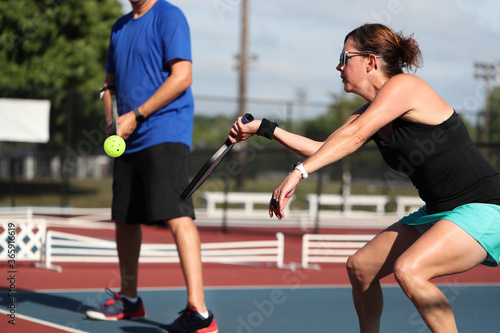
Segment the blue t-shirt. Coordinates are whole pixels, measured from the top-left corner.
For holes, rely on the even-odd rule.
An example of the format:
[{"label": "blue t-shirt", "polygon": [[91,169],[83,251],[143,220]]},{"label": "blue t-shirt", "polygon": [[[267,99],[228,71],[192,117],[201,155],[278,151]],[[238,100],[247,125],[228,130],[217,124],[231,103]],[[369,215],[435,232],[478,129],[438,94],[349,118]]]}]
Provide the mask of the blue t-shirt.
[{"label": "blue t-shirt", "polygon": [[[114,24],[111,35],[106,66],[106,72],[115,74],[118,111],[121,116],[139,106],[151,97],[169,76],[171,70],[168,65],[171,60],[178,59],[192,61],[191,56],[190,33],[187,21],[180,9],[163,0],[158,0],[149,11],[137,19],[133,19],[132,11],[123,16]],[[149,116],[144,122],[140,123],[132,135],[126,140],[127,146],[126,153],[133,153],[158,144],[168,142],[178,142],[183,143],[190,147],[192,138],[194,107],[194,102],[190,87],[171,103]]]}]

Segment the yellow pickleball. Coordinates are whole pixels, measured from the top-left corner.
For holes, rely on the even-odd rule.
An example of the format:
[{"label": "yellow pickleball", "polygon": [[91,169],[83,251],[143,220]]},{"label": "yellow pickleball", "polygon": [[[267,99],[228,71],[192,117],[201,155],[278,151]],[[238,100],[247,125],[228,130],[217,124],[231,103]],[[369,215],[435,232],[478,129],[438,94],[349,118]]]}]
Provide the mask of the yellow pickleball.
[{"label": "yellow pickleball", "polygon": [[108,155],[115,158],[121,156],[124,152],[126,148],[126,146],[125,142],[120,136],[116,135],[111,135],[105,140],[104,145],[104,149],[107,155]]}]

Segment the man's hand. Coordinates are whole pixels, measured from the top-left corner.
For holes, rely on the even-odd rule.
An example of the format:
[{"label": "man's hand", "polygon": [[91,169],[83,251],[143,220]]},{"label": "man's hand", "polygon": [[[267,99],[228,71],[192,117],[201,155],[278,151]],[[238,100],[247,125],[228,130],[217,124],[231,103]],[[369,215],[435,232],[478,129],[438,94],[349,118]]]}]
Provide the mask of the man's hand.
[{"label": "man's hand", "polygon": [[119,125],[118,130],[117,136],[118,135],[124,139],[126,139],[134,132],[138,125],[135,114],[133,111],[129,111],[131,112],[126,113],[123,115],[118,117],[118,121],[117,119]]}]

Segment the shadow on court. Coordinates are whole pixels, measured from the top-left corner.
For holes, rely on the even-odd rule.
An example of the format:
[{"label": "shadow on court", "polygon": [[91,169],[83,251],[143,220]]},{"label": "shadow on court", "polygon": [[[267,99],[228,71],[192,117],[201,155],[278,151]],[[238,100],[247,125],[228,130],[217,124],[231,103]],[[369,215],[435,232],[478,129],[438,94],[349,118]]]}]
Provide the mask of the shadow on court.
[{"label": "shadow on court", "polygon": [[[84,314],[90,307],[70,297],[68,297],[63,294],[53,294],[40,292],[36,292],[24,290],[17,290],[15,299],[16,301],[17,308],[24,308],[25,304],[30,306],[48,307],[57,310],[73,311],[72,312]],[[8,291],[4,290],[0,290],[0,304],[8,304],[11,298],[8,295]]]},{"label": "shadow on court", "polygon": [[[358,332],[357,321],[352,301],[350,288],[342,287],[325,288],[321,287],[299,288],[282,287],[268,288],[211,288],[206,291],[207,304],[214,313],[221,333],[276,333],[280,332],[295,333],[349,332]],[[108,297],[103,291],[77,291],[43,292],[19,291],[17,295],[17,313],[85,332],[97,333],[101,332],[112,333],[119,332],[140,333],[156,332],[156,328],[159,324],[173,321],[184,306],[186,297],[185,290],[153,289],[139,291],[149,315],[145,320],[108,322],[90,320],[85,317],[86,310],[103,302]],[[450,285],[440,287],[450,301],[455,313],[460,332],[500,333],[500,285]],[[429,332],[412,305],[398,287],[384,287],[384,309],[381,331],[389,333],[414,333]],[[8,304],[7,293],[1,292],[0,300],[3,309]]]}]

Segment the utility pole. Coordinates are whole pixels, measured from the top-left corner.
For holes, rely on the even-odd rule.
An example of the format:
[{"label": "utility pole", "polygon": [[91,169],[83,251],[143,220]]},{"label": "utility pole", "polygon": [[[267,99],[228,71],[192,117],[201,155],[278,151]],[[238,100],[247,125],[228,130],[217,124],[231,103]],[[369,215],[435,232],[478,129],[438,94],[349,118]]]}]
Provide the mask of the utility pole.
[{"label": "utility pole", "polygon": [[238,115],[243,116],[246,112],[246,76],[247,72],[248,50],[248,44],[247,40],[248,30],[248,0],[242,0],[241,17],[241,29],[240,42],[239,65],[239,84],[238,99],[239,103],[238,108]]},{"label": "utility pole", "polygon": [[[248,14],[249,0],[241,0],[241,24],[240,47],[240,52],[238,56],[239,83],[238,96],[238,116],[243,116],[246,112],[247,103],[246,88],[248,65],[249,60],[255,60],[257,57],[248,55]],[[247,155],[245,150],[247,146],[246,140],[237,145],[238,152],[236,157],[240,167],[240,171],[237,177],[236,189],[240,189],[244,188],[246,159]]]}]

